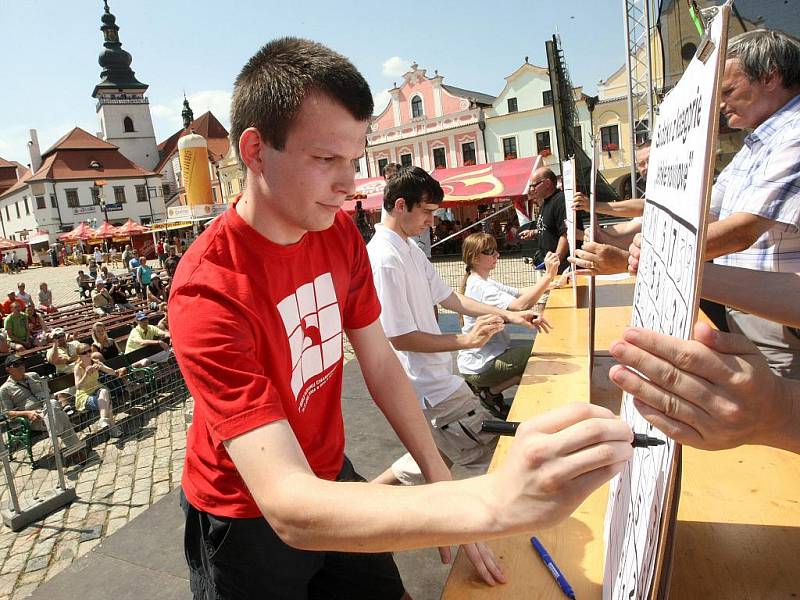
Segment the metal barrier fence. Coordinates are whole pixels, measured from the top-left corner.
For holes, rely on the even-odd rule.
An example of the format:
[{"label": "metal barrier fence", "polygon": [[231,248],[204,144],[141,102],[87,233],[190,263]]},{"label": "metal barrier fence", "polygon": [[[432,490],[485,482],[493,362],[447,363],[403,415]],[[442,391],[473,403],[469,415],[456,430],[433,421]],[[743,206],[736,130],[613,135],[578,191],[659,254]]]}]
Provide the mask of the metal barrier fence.
[{"label": "metal barrier fence", "polygon": [[[0,495],[0,511],[6,525],[16,531],[75,500],[69,514],[96,506],[99,498],[107,497],[106,506],[98,506],[98,538],[109,509],[119,505],[126,511],[133,507],[130,497],[148,487],[147,506],[151,489],[161,481],[159,470],[168,471],[171,467],[172,444],[163,443],[172,436],[184,438],[188,424],[183,411],[189,394],[174,356],[170,351],[164,362],[154,362],[132,367],[123,378],[107,376],[99,383],[109,390],[115,425],[120,428],[120,437],[110,437],[111,428],[100,422],[100,413],[86,409],[67,418],[79,441],[66,428],[59,431],[60,443],[56,442],[56,433],[25,431],[19,419],[11,419],[1,428],[0,453],[6,484]],[[57,423],[65,417],[54,413],[63,410],[58,401],[45,405],[50,423]],[[159,456],[159,451],[167,452],[167,456]]]}]

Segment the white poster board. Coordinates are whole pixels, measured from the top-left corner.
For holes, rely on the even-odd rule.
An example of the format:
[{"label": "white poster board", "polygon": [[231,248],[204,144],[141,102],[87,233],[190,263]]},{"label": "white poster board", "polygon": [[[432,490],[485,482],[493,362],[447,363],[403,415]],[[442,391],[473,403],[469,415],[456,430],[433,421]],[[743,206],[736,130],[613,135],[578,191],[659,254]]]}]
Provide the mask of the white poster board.
[{"label": "white poster board", "polygon": [[[569,248],[569,255],[574,257],[577,243],[576,222],[576,211],[573,210],[572,205],[576,189],[575,162],[573,158],[562,162],[562,182],[565,206],[567,235]],[[577,300],[577,278],[572,276],[573,298]]]},{"label": "white poster board", "polygon": [[[703,253],[717,133],[719,84],[725,55],[730,2],[721,9],[679,83],[661,104],[652,141],[643,224],[642,249],[634,296],[632,324],[685,339],[691,336],[699,302],[698,281],[702,274]],[[662,586],[662,573],[669,543],[666,534],[677,497],[675,493],[680,447],[650,425],[636,410],[631,396],[625,393],[622,401],[621,418],[631,424],[634,431],[668,440],[666,445],[637,450],[621,474],[611,482],[606,520],[606,551],[603,599],[641,599],[655,597]]]}]

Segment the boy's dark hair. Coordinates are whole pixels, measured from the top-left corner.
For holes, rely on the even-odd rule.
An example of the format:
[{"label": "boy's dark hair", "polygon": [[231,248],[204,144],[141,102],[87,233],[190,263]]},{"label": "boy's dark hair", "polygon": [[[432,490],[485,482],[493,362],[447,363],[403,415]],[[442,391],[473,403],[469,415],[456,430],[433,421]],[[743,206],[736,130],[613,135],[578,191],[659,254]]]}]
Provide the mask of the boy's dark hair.
[{"label": "boy's dark hair", "polygon": [[265,141],[278,150],[283,150],[289,130],[303,101],[310,92],[324,93],[341,104],[356,120],[365,121],[371,118],[373,110],[373,99],[367,82],[348,59],[321,44],[305,39],[287,37],[274,40],[263,47],[248,61],[236,79],[232,99],[230,137],[238,158],[239,154],[238,142],[246,128],[255,127]]},{"label": "boy's dark hair", "polygon": [[392,211],[398,198],[405,198],[406,210],[410,212],[416,205],[422,202],[437,204],[442,202],[444,194],[440,184],[423,169],[416,166],[401,167],[394,176],[387,180],[384,190],[383,206],[388,211]]},{"label": "boy's dark hair", "polygon": [[382,174],[385,180],[388,180],[395,176],[397,172],[402,166],[397,163],[389,163],[385,165],[385,166]]}]

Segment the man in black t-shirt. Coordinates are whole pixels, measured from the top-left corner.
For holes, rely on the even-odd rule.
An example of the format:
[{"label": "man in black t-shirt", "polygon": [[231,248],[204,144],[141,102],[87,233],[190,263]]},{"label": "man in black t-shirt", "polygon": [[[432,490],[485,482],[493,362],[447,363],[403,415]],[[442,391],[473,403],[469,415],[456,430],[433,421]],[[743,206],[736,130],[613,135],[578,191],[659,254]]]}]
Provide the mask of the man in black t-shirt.
[{"label": "man in black t-shirt", "polygon": [[[537,264],[543,262],[547,252],[553,252],[559,255],[560,260],[559,273],[563,272],[569,265],[567,258],[569,251],[566,223],[566,211],[563,192],[557,189],[557,179],[552,170],[546,167],[542,167],[533,173],[528,191],[529,198],[539,207],[539,214],[535,228],[520,233],[520,239],[527,239],[537,234],[538,247],[534,259]],[[582,230],[581,219],[577,218],[577,227]]]}]

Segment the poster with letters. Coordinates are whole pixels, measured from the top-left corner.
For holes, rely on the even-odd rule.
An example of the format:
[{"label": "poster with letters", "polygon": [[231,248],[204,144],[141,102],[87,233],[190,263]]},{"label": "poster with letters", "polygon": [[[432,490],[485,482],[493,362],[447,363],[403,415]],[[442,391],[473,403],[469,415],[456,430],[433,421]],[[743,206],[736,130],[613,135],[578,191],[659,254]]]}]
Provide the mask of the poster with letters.
[{"label": "poster with letters", "polygon": [[[702,274],[706,224],[712,180],[719,112],[718,99],[720,81],[725,58],[730,1],[721,8],[680,81],[660,105],[653,132],[647,184],[647,196],[643,220],[641,254],[633,301],[632,325],[687,339],[691,336],[699,305],[698,282]],[[621,418],[630,423],[634,431],[668,440],[666,445],[637,450],[621,474],[611,482],[605,526],[606,553],[603,592],[603,599],[641,599],[658,597],[668,581],[668,558],[670,518],[676,511],[680,447],[650,425],[637,411],[630,394],[623,394]]]}]

